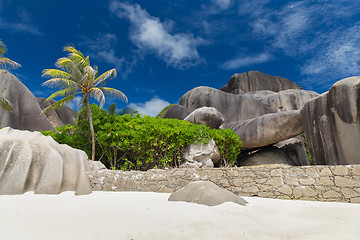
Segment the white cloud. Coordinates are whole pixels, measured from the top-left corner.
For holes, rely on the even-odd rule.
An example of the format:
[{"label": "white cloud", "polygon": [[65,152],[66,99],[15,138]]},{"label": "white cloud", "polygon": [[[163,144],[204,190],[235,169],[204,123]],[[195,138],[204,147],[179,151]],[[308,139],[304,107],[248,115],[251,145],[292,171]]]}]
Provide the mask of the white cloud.
[{"label": "white cloud", "polygon": [[157,97],[155,97],[150,100],[144,103],[131,103],[127,106],[130,108],[133,108],[137,110],[140,113],[144,115],[149,115],[153,117],[155,117],[162,109],[170,104],[170,103]]},{"label": "white cloud", "polygon": [[223,63],[221,67],[225,69],[230,70],[236,69],[242,67],[249,66],[266,62],[270,60],[272,58],[270,54],[266,53],[261,53],[261,54],[254,56],[250,56],[238,57]]},{"label": "white cloud", "polygon": [[213,0],[211,1],[215,4],[222,10],[228,9],[232,4],[232,0]]},{"label": "white cloud", "polygon": [[[10,21],[2,17],[0,17],[0,29],[8,30],[10,30],[8,31],[29,33],[35,35],[42,35],[42,33],[36,25],[33,20],[31,13],[26,10],[22,8],[18,8],[17,10],[16,17],[15,16],[16,21]],[[0,10],[2,10],[1,6]]]},{"label": "white cloud", "polygon": [[130,39],[138,48],[145,52],[152,52],[165,61],[170,66],[181,69],[191,67],[199,64],[204,61],[199,55],[196,47],[206,42],[202,38],[196,38],[191,34],[180,33],[174,34],[169,33],[167,29],[172,28],[173,23],[169,25],[170,24],[164,24],[157,18],[150,15],[147,11],[143,9],[137,4],[130,4],[117,1],[113,1],[110,5],[110,10],[121,18],[126,18],[130,21],[131,25]]},{"label": "white cloud", "polygon": [[82,98],[83,97],[77,96],[75,96],[73,100],[66,104],[66,105],[72,109],[76,110],[74,111],[79,111],[80,109],[80,102]]}]

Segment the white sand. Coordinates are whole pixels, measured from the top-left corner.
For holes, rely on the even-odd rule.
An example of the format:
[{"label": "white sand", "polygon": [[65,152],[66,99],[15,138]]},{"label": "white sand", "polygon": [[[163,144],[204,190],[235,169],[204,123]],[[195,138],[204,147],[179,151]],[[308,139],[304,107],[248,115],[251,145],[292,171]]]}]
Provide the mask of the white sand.
[{"label": "white sand", "polygon": [[189,203],[166,201],[170,194],[129,192],[94,192],[89,195],[75,197],[71,191],[58,195],[37,195],[30,193],[18,196],[0,196],[0,240],[20,240],[24,239],[49,240],[89,240],[94,239],[115,240],[139,240],[143,239],[164,240],[180,239],[185,240],[195,239],[202,240],[240,239],[245,240],[290,239],[333,240],[360,240],[360,204],[336,203],[280,200],[244,197],[250,203],[245,207],[232,203],[225,203],[219,206],[211,207]]}]

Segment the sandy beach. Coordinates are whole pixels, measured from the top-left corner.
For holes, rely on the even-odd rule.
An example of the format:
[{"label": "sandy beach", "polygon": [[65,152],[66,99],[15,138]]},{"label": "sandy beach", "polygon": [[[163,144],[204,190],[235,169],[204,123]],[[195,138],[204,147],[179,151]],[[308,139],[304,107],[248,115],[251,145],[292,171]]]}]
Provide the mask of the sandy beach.
[{"label": "sandy beach", "polygon": [[23,195],[9,196],[0,196],[0,239],[5,240],[20,240],[24,239],[49,240],[79,240],[102,239],[132,240],[151,239],[157,240],[184,239],[257,239],[261,240],[274,239],[300,239],[323,240],[339,239],[356,240],[360,239],[360,204],[280,200],[251,197],[243,197],[249,203],[246,207],[231,203],[226,203],[213,207],[204,206],[192,203],[166,201],[171,194],[161,193],[127,192],[94,192],[90,195],[74,196],[73,192],[66,192],[59,195],[38,195],[28,192]]}]

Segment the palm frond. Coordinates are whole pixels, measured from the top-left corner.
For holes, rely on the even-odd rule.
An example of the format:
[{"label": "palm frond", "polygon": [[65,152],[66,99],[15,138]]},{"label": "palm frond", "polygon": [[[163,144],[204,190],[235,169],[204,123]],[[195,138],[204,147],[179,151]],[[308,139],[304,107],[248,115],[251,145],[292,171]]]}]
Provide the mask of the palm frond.
[{"label": "palm frond", "polygon": [[117,74],[116,69],[112,69],[110,70],[105,72],[95,79],[95,86],[97,86],[102,83],[106,83],[104,82],[110,79],[108,78],[116,78]]},{"label": "palm frond", "polygon": [[18,63],[8,58],[1,57],[0,60],[0,64],[1,68],[6,68],[6,66],[8,66],[13,69],[15,69],[20,67],[22,66]]},{"label": "palm frond", "polygon": [[68,73],[64,71],[57,69],[44,69],[42,72],[42,77],[50,77],[54,78],[69,79],[70,81],[71,77],[71,74]]},{"label": "palm frond", "polygon": [[6,48],[4,43],[0,40],[0,55],[2,55],[6,53]]},{"label": "palm frond", "polygon": [[120,99],[125,101],[126,103],[128,100],[125,94],[118,90],[113,88],[105,87],[98,87],[100,90],[104,92],[104,94]]},{"label": "palm frond", "polygon": [[84,71],[87,75],[86,83],[89,89],[90,88],[91,88],[95,86],[94,82],[96,74],[97,74],[97,70],[95,67],[95,69],[90,66],[86,66],[84,69]]},{"label": "palm frond", "polygon": [[71,79],[59,78],[53,78],[48,80],[41,84],[44,86],[47,86],[55,88],[75,88],[80,89],[79,84]]},{"label": "palm frond", "polygon": [[10,111],[12,111],[13,108],[11,103],[5,98],[4,97],[0,97],[0,106],[4,109]]},{"label": "palm frond", "polygon": [[75,94],[81,93],[80,91],[76,91],[79,89],[71,89],[65,88],[67,89],[62,89],[58,91],[57,91],[49,96],[45,101],[47,102],[57,97],[67,96]]},{"label": "palm frond", "polygon": [[102,107],[104,105],[105,101],[105,96],[102,90],[98,88],[92,88],[90,92],[91,96],[92,96],[100,103],[100,107]]},{"label": "palm frond", "polygon": [[82,51],[77,50],[74,46],[68,46],[64,48],[64,51],[69,52],[69,57],[67,57],[76,63],[76,64],[81,66],[81,68],[83,68],[90,65],[89,57],[85,57],[81,52]]},{"label": "palm frond", "polygon": [[[41,113],[45,113],[50,109],[58,109],[62,107],[72,100],[73,100],[75,96],[78,93],[74,93],[74,94],[68,96],[52,104],[44,109],[43,109]],[[47,98],[46,102],[48,100]]]}]

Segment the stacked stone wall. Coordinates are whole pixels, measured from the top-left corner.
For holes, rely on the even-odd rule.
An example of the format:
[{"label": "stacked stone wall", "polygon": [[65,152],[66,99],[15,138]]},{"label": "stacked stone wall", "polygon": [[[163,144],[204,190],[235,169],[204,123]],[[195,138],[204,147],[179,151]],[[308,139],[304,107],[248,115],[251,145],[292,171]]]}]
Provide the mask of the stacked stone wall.
[{"label": "stacked stone wall", "polygon": [[322,201],[332,201],[356,203],[360,203],[360,165],[332,166],[303,166],[299,167],[284,165],[264,165],[260,166],[231,168],[195,169],[186,169],[180,168],[168,170],[150,170],[145,172],[137,171],[132,171],[126,172],[122,171],[104,170],[88,172],[93,190],[98,191],[140,191],[163,192],[171,193],[194,181],[210,181],[241,196],[254,196],[270,198],[307,200]]}]

